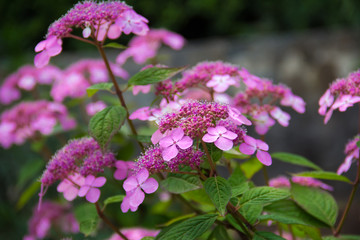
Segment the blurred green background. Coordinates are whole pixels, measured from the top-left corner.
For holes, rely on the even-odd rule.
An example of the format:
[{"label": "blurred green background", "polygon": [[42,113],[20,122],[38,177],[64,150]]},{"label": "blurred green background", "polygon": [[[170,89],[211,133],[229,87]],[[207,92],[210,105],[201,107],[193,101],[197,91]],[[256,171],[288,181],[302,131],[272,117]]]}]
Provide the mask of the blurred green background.
[{"label": "blurred green background", "polygon": [[[137,12],[149,19],[151,27],[158,28],[163,27],[183,35],[188,41],[216,37],[232,37],[250,35],[259,35],[271,33],[300,32],[314,29],[331,30],[344,29],[357,32],[360,28],[360,0],[304,0],[300,1],[278,0],[144,0],[127,0],[128,4],[134,7]],[[0,81],[23,64],[32,63],[34,55],[33,49],[46,33],[48,26],[74,5],[77,1],[65,0],[13,0],[9,1],[1,0],[0,5]],[[1,163],[0,174],[0,239],[20,239],[27,231],[27,221],[31,214],[32,208],[37,202],[37,197],[33,198],[23,209],[17,210],[15,206],[22,191],[32,183],[26,178],[19,183],[19,179],[26,171],[26,166],[34,165],[29,161],[41,158],[36,153],[32,153],[31,144],[26,144],[22,146],[14,146],[9,150],[0,149],[0,159]],[[87,52],[87,46],[77,41],[64,41],[64,51]],[[138,220],[146,221],[138,213],[134,215],[128,214],[129,225]],[[158,216],[160,222],[164,221],[163,216]],[[120,40],[125,42],[129,39],[125,37]],[[119,211],[117,204],[113,211]],[[53,187],[52,194],[56,193]]]}]

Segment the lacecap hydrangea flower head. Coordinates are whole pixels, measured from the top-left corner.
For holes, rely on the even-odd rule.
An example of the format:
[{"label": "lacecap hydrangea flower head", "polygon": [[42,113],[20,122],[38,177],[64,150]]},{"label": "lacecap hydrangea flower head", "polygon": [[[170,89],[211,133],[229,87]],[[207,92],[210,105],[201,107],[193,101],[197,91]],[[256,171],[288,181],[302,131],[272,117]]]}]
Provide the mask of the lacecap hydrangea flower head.
[{"label": "lacecap hydrangea flower head", "polygon": [[[137,35],[145,35],[149,29],[147,24],[148,20],[135,12],[132,8],[123,2],[115,1],[107,1],[98,3],[94,1],[85,1],[77,4],[62,17],[50,25],[46,37],[46,39],[38,43],[35,48],[35,52],[38,52],[34,60],[35,66],[40,68],[48,64],[50,58],[61,53],[62,49],[62,39],[69,37],[77,38],[82,40],[90,38],[92,42],[104,42],[106,38],[113,39],[117,39],[122,33],[127,34],[133,33]],[[82,31],[82,36],[76,36],[72,34],[73,30],[79,27]]]}]

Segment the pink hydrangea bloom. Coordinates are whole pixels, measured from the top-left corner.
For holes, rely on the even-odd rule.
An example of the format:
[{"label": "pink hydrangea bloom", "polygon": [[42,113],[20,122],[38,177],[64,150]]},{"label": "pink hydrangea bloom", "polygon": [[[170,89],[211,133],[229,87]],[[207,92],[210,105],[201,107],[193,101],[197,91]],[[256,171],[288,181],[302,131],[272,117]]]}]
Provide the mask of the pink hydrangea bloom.
[{"label": "pink hydrangea bloom", "polygon": [[[160,230],[152,230],[141,228],[130,228],[126,229],[120,229],[122,234],[123,234],[130,240],[140,240],[144,238],[145,237],[156,237]],[[117,233],[113,234],[109,240],[123,240],[123,238],[116,234]]]},{"label": "pink hydrangea bloom", "polygon": [[97,102],[90,103],[86,105],[86,111],[89,116],[92,116],[106,108],[106,104],[102,101],[95,101]]},{"label": "pink hydrangea bloom", "polygon": [[97,202],[100,197],[100,191],[98,188],[103,186],[105,184],[106,180],[106,178],[104,177],[96,177],[92,175],[88,175],[85,179],[85,180],[83,184],[80,188],[78,194],[78,196],[82,197],[86,196],[86,200],[92,203],[93,203]]},{"label": "pink hydrangea bloom", "polygon": [[57,203],[49,201],[45,201],[43,204],[41,209],[33,208],[33,214],[28,223],[29,233],[22,239],[34,239],[32,240],[47,238],[51,236],[50,230],[53,228],[60,232],[68,234],[71,233],[79,233],[79,225],[74,216],[70,205],[64,205]]},{"label": "pink hydrangea bloom", "polygon": [[135,86],[133,87],[133,91],[132,91],[135,96],[139,94],[141,92],[145,94],[149,93],[151,89],[151,85],[146,85],[142,86]]},{"label": "pink hydrangea bloom", "polygon": [[172,159],[177,155],[179,151],[177,147],[184,150],[191,147],[193,143],[193,140],[188,136],[184,136],[184,131],[180,128],[176,128],[170,132],[168,136],[163,137],[159,142],[159,145],[163,148],[162,153],[162,155],[165,161],[168,161]]},{"label": "pink hydrangea bloom", "polygon": [[20,144],[24,143],[26,139],[34,137],[38,133],[47,135],[52,133],[56,124],[60,123],[64,130],[68,130],[73,128],[76,126],[76,122],[69,115],[65,106],[59,103],[55,103],[42,100],[41,101],[29,102],[22,102],[10,109],[3,112],[0,117],[0,143],[4,148],[8,148],[13,144]]},{"label": "pink hydrangea bloom", "polygon": [[207,134],[204,135],[202,139],[204,142],[208,142],[209,143],[214,142],[215,146],[224,151],[230,150],[233,146],[233,141],[236,137],[237,139],[237,134],[226,129],[225,127],[221,126],[217,126],[214,128],[211,127],[207,129]]},{"label": "pink hydrangea bloom", "polygon": [[145,195],[143,191],[148,194],[154,193],[157,189],[159,185],[157,181],[153,178],[149,178],[149,171],[146,169],[141,169],[135,176],[131,176],[124,181],[123,187],[126,192],[126,199],[124,199],[121,205],[122,212],[127,212],[130,208],[132,211],[136,208],[144,201]]},{"label": "pink hydrangea bloom", "polygon": [[40,84],[44,84],[49,85],[61,78],[62,74],[61,70],[54,66],[49,65],[45,67],[39,69],[29,65],[25,65],[20,68],[15,72],[8,76],[0,86],[0,103],[4,104],[8,104],[20,98],[21,94],[20,90],[30,91],[34,89],[36,85]]},{"label": "pink hydrangea bloom", "polygon": [[277,120],[279,124],[285,127],[287,127],[289,125],[290,115],[287,113],[283,111],[278,107],[275,107],[274,109],[270,111],[270,115],[276,120]]},{"label": "pink hydrangea bloom", "polygon": [[340,78],[333,82],[330,86],[325,92],[322,96],[319,101],[320,108],[319,109],[319,114],[325,116],[324,121],[325,125],[329,121],[331,117],[334,110],[338,109],[342,112],[347,110],[347,108],[352,106],[356,103],[360,102],[360,91],[358,87],[360,83],[360,70],[351,73],[345,78]]},{"label": "pink hydrangea bloom", "polygon": [[251,155],[255,153],[256,151],[256,156],[261,163],[267,166],[271,165],[272,161],[270,154],[267,152],[269,148],[267,144],[259,139],[255,139],[249,136],[244,136],[244,143],[241,143],[239,148],[240,152],[245,153],[243,154]]},{"label": "pink hydrangea bloom", "polygon": [[82,37],[101,42],[108,37],[112,39],[118,38],[123,31],[126,34],[133,33],[140,35],[145,35],[149,29],[147,25],[148,20],[138,14],[130,7],[123,2],[111,1],[102,2],[98,3],[93,1],[85,1],[77,4],[62,17],[53,23],[49,27],[46,39],[38,43],[34,50],[39,53],[35,57],[34,62],[36,67],[42,67],[49,63],[50,57],[57,55],[62,51],[62,39],[68,37],[72,37],[72,31],[76,28],[82,28]]},{"label": "pink hydrangea bloom", "polygon": [[118,180],[122,180],[126,178],[128,176],[132,175],[133,172],[132,171],[134,168],[134,162],[127,161],[123,161],[119,160],[115,162],[115,165],[116,169],[114,173],[114,178]]},{"label": "pink hydrangea bloom", "polygon": [[346,157],[344,161],[339,167],[337,171],[337,174],[341,174],[348,171],[350,169],[351,165],[354,160],[359,159],[359,148],[357,145],[358,140],[359,142],[360,136],[358,135],[348,142],[345,148],[345,151]]},{"label": "pink hydrangea bloom", "polygon": [[223,93],[224,92],[232,85],[238,85],[239,81],[239,80],[227,74],[223,75],[213,75],[211,79],[206,84],[207,87],[213,88],[215,92],[219,93]]},{"label": "pink hydrangea bloom", "polygon": [[255,130],[259,135],[265,135],[268,131],[275,123],[274,119],[272,119],[266,111],[262,111],[264,112],[257,113],[253,115],[254,120]]},{"label": "pink hydrangea bloom", "polygon": [[242,115],[240,111],[233,107],[228,107],[229,118],[236,124],[238,125],[242,125],[242,124],[250,126],[251,125],[252,125],[251,121],[246,118],[246,117]]},{"label": "pink hydrangea bloom", "polygon": [[146,35],[142,36],[137,36],[131,39],[129,43],[129,47],[120,53],[117,58],[116,61],[118,64],[123,65],[129,57],[132,57],[137,64],[144,64],[147,60],[156,56],[157,52],[161,45],[162,42],[167,45],[176,50],[180,50],[183,46],[185,41],[181,35],[174,33],[164,29],[151,29]]},{"label": "pink hydrangea bloom", "polygon": [[305,186],[315,187],[322,188],[322,189],[332,191],[333,189],[333,187],[326,184],[316,179],[310,177],[294,176],[291,179],[292,182]]},{"label": "pink hydrangea bloom", "polygon": [[269,180],[269,186],[278,188],[281,187],[289,187],[291,186],[290,181],[287,177],[283,176],[278,176],[280,177],[273,178]]},{"label": "pink hydrangea bloom", "polygon": [[70,175],[66,178],[61,181],[57,187],[57,191],[63,193],[64,198],[69,201],[71,201],[75,199],[78,194],[80,188],[85,182],[85,178],[79,174],[75,173],[75,174]]}]

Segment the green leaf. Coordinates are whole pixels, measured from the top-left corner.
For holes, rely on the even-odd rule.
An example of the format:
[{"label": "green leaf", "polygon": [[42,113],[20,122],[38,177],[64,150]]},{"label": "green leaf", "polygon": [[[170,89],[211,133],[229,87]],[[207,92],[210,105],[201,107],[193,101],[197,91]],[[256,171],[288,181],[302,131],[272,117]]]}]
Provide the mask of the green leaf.
[{"label": "green leaf", "polygon": [[171,68],[161,67],[162,68],[157,67],[153,67],[144,70],[137,73],[129,79],[128,84],[131,85],[146,85],[163,81],[172,77],[186,68],[184,67],[175,68]]},{"label": "green leaf", "polygon": [[249,189],[249,185],[245,176],[240,167],[237,166],[234,170],[230,177],[229,176],[228,181],[232,189],[232,197],[235,197],[241,194],[247,190]]},{"label": "green leaf", "polygon": [[76,219],[79,223],[80,228],[80,232],[81,232],[87,236],[96,230],[99,220],[95,206],[95,205],[89,203],[85,203],[75,208],[75,215]]},{"label": "green leaf", "polygon": [[166,227],[171,225],[177,222],[190,218],[194,217],[197,215],[194,213],[189,213],[191,214],[184,215],[174,218],[169,221],[165,223],[160,225],[160,227],[164,227],[162,226]]},{"label": "green leaf", "polygon": [[201,205],[214,206],[211,200],[202,187],[201,189],[199,189],[187,192],[182,194],[182,196],[186,198],[187,200],[191,200],[201,204]]},{"label": "green leaf", "polygon": [[151,140],[151,136],[140,135],[134,136],[136,135],[132,135],[137,139],[137,141],[144,143],[152,143]]},{"label": "green leaf", "polygon": [[86,89],[86,91],[88,95],[88,97],[91,97],[100,90],[105,90],[111,92],[111,88],[113,87],[113,83],[110,83],[104,82],[102,83],[98,83],[91,86]]},{"label": "green leaf", "polygon": [[339,175],[333,172],[323,171],[313,171],[311,172],[304,172],[293,174],[295,176],[299,176],[310,177],[320,179],[331,180],[340,181],[350,183],[352,182],[346,177],[341,175]]},{"label": "green leaf", "polygon": [[26,162],[26,164],[22,165],[18,175],[18,180],[16,185],[18,189],[22,189],[28,182],[30,182],[36,178],[37,178],[41,171],[43,170],[45,163],[43,160],[39,159],[33,159],[30,161]]},{"label": "green leaf", "polygon": [[323,237],[323,240],[360,240],[360,235],[342,235],[338,237],[330,236]]},{"label": "green leaf", "polygon": [[223,153],[224,158],[231,160],[232,159],[246,159],[250,156],[245,154],[244,154],[239,151],[238,148],[233,148],[229,150],[224,152]]},{"label": "green leaf", "polygon": [[321,234],[319,229],[314,227],[307,226],[301,225],[292,225],[292,230],[293,228],[294,233],[301,232],[303,236],[309,236],[311,239],[316,240],[322,240]]},{"label": "green leaf", "polygon": [[278,152],[276,153],[272,153],[271,155],[273,159],[277,159],[284,162],[296,165],[298,165],[313,168],[313,169],[321,171],[322,169],[318,166],[309,160],[299,155],[288,153],[282,152]]},{"label": "green leaf", "polygon": [[242,205],[249,204],[264,204],[280,200],[286,198],[290,196],[289,191],[288,191],[284,189],[280,189],[271,187],[267,187],[265,186],[263,187],[256,187],[249,190],[244,193],[240,201],[241,206]]},{"label": "green leaf", "polygon": [[175,194],[183,193],[194,190],[199,189],[201,186],[201,182],[198,176],[187,174],[177,174],[169,173],[166,179],[161,182],[161,186],[168,191],[172,193],[177,193]]},{"label": "green leaf", "polygon": [[154,240],[156,238],[154,237],[144,237],[140,240]]},{"label": "green leaf", "polygon": [[226,211],[226,206],[228,203],[232,195],[231,191],[231,187],[230,185],[224,178],[220,177],[212,177],[207,179],[204,183],[204,188],[206,192],[214,204],[215,206],[221,214],[222,215],[224,215]]},{"label": "green leaf", "polygon": [[359,139],[356,143],[357,147],[360,148],[360,141]]},{"label": "green leaf", "polygon": [[116,195],[114,196],[108,197],[108,198],[104,200],[104,206],[105,208],[108,204],[122,202],[125,196],[126,195]]},{"label": "green leaf", "polygon": [[259,220],[272,220],[280,222],[286,224],[299,224],[312,226],[319,227],[325,227],[326,225],[312,216],[307,213],[292,200],[280,200],[264,207],[264,211],[268,215],[261,215]]},{"label": "green leaf", "polygon": [[261,170],[263,166],[262,163],[259,162],[257,158],[252,158],[247,161],[241,164],[240,167],[243,172],[244,172],[245,176],[249,179],[251,179],[255,173],[256,173],[260,170]]},{"label": "green leaf", "polygon": [[239,210],[239,211],[245,218],[250,224],[254,224],[256,222],[260,215],[263,209],[263,206],[259,204],[244,204]]},{"label": "green leaf", "polygon": [[255,232],[255,234],[253,238],[253,240],[287,240],[283,238],[282,237],[275,234],[271,232],[260,231],[256,231],[258,232]]},{"label": "green leaf", "polygon": [[180,223],[172,225],[164,229],[157,235],[156,240],[169,240],[167,239],[176,240],[193,240],[200,236],[205,232],[212,226],[216,219],[218,215],[216,214],[205,214],[207,215],[202,215],[192,218],[186,220]]},{"label": "green leaf", "polygon": [[296,203],[308,213],[319,220],[325,223],[329,226],[333,226],[336,220],[338,212],[338,207],[333,197],[327,192],[317,188],[309,187],[304,186],[292,183],[291,190],[292,195]]},{"label": "green leaf", "polygon": [[242,183],[241,185],[233,186],[231,188],[232,193],[232,197],[236,197],[242,194],[248,190],[249,190],[249,183],[247,182]]},{"label": "green leaf", "polygon": [[89,128],[89,133],[98,143],[103,151],[111,140],[111,139],[115,133],[117,133],[121,126],[124,122],[126,118],[127,114],[125,108],[121,106],[110,106],[97,113],[90,119]]},{"label": "green leaf", "polygon": [[123,49],[127,49],[127,46],[114,42],[111,42],[105,45],[103,45],[104,48],[108,48]]},{"label": "green leaf", "polygon": [[229,235],[226,229],[223,225],[220,225],[216,226],[211,234],[207,240],[211,240],[215,239],[216,240],[232,240],[232,239]]},{"label": "green leaf", "polygon": [[39,181],[35,180],[21,195],[17,203],[16,204],[16,209],[20,210],[21,209],[22,209],[27,202],[39,191],[41,184]]},{"label": "green leaf", "polygon": [[223,152],[221,149],[217,148],[214,144],[208,143],[206,143],[206,146],[213,162],[216,162],[220,160],[222,156]]}]

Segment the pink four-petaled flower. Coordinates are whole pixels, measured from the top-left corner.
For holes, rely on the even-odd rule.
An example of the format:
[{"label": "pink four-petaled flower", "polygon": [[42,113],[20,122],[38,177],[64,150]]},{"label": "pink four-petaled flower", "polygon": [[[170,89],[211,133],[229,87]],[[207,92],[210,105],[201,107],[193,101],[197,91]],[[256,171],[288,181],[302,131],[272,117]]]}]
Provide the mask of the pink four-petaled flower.
[{"label": "pink four-petaled flower", "polygon": [[221,93],[226,91],[231,85],[236,85],[237,83],[237,82],[234,77],[229,76],[231,75],[226,74],[224,75],[214,75],[211,79],[211,80],[207,82],[206,86],[209,87],[213,88],[215,92]]},{"label": "pink four-petaled flower", "polygon": [[245,124],[243,125],[248,125],[248,126],[252,125],[251,121],[246,118],[247,117],[243,116],[239,110],[233,107],[228,107],[228,111],[229,117],[235,124],[240,125]]},{"label": "pink four-petaled flower", "polygon": [[148,170],[144,168],[139,171],[135,176],[131,176],[124,181],[123,186],[124,190],[126,191],[126,195],[121,205],[121,210],[126,213],[130,209],[132,211],[136,211],[138,207],[144,200],[145,196],[144,192],[148,194],[154,193],[157,189],[159,185],[157,181],[153,178],[149,178],[149,174]]},{"label": "pink four-petaled flower", "polygon": [[61,181],[57,187],[57,191],[60,192],[62,192],[65,199],[69,201],[71,201],[75,199],[78,194],[79,190],[80,187],[84,184],[85,180],[85,178],[79,174],[78,173],[74,173],[76,174],[70,175],[68,177]]},{"label": "pink four-petaled flower", "polygon": [[272,161],[270,154],[267,152],[269,148],[267,144],[259,139],[255,139],[249,136],[244,136],[244,143],[241,144],[239,148],[240,151],[245,154],[250,155],[254,154],[256,151],[256,156],[261,163],[267,166],[271,165]]},{"label": "pink four-petaled flower", "polygon": [[168,161],[176,157],[179,151],[178,152],[177,146],[183,150],[187,149],[192,146],[193,142],[193,140],[188,136],[184,136],[184,132],[181,128],[177,128],[173,130],[172,130],[169,135],[163,138],[159,141],[160,146],[163,148],[162,154],[164,161]]},{"label": "pink four-petaled flower", "polygon": [[83,185],[81,187],[78,193],[78,196],[82,197],[86,196],[86,200],[92,203],[93,203],[97,202],[100,197],[100,191],[98,188],[103,186],[105,184],[106,180],[106,178],[104,177],[96,177],[92,175],[88,175],[85,179],[85,181]]},{"label": "pink four-petaled flower", "polygon": [[204,135],[202,139],[205,142],[209,143],[214,142],[215,146],[224,151],[230,150],[233,146],[233,140],[237,138],[237,134],[226,129],[225,127],[221,126],[216,126],[215,128],[211,127],[210,126],[207,130],[207,134]]},{"label": "pink four-petaled flower", "polygon": [[38,43],[35,48],[35,52],[40,52],[35,56],[34,61],[34,65],[38,68],[39,68],[43,67],[49,63],[50,57],[58,55],[62,50],[62,40],[58,38],[55,36],[51,36],[46,39]]}]

